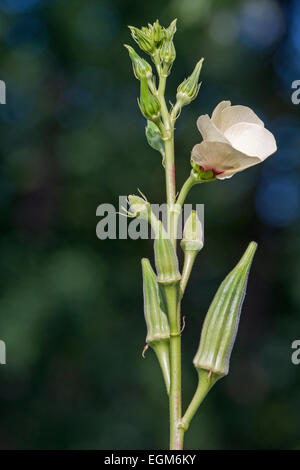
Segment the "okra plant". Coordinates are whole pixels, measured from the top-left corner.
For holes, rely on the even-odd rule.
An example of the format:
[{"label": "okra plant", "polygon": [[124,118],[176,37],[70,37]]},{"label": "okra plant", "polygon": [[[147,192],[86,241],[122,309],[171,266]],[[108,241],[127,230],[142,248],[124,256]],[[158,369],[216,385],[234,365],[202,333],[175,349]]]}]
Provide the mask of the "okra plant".
[{"label": "okra plant", "polygon": [[143,59],[131,46],[126,45],[132,64],[134,74],[140,85],[139,109],[146,120],[146,137],[150,146],[161,154],[165,176],[167,208],[168,212],[166,228],[152,211],[151,205],[144,196],[132,195],[128,197],[129,209],[127,216],[148,220],[155,235],[154,248],[155,272],[148,259],[142,258],[144,313],[147,327],[146,348],[150,346],[156,355],[161,368],[167,393],[169,398],[170,434],[170,449],[182,449],[184,437],[193,417],[206,395],[217,381],[228,374],[230,357],[237,331],[249,273],[257,244],[251,242],[240,260],[221,284],[215,295],[204,320],[199,346],[193,362],[198,375],[198,386],[186,411],[182,411],[181,356],[181,336],[182,332],[181,303],[195,259],[203,246],[203,235],[202,226],[196,212],[192,211],[185,224],[181,246],[184,253],[184,263],[181,273],[177,256],[177,230],[180,213],[189,190],[195,185],[223,180],[264,160],[276,151],[276,142],[272,133],[265,129],[264,124],[249,107],[238,105],[231,106],[230,100],[218,103],[210,118],[206,113],[198,118],[197,125],[202,137],[202,142],[194,146],[191,153],[191,172],[177,196],[175,180],[174,141],[175,124],[183,108],[196,98],[200,88],[199,78],[204,59],[198,60],[192,73],[177,87],[176,102],[168,108],[165,98],[166,81],[171,71],[176,55],[174,40],[176,29],[176,19],[167,27],[162,27],[158,21],[140,29],[129,26],[132,38],[138,46],[151,60]]}]

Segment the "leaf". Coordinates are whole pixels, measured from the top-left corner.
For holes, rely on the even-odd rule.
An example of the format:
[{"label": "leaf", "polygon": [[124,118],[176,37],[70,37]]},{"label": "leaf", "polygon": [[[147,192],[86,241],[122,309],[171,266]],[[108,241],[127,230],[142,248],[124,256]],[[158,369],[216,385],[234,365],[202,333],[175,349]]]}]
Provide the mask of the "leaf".
[{"label": "leaf", "polygon": [[147,125],[145,129],[146,137],[149,144],[152,148],[160,152],[162,156],[162,165],[165,166],[165,153],[164,144],[159,128],[153,122],[148,120]]}]

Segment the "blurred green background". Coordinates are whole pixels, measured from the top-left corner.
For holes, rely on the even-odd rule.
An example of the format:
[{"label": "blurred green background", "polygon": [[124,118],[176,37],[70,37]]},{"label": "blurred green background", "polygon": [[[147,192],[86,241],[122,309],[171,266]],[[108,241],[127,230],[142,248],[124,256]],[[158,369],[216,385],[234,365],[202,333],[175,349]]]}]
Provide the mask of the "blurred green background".
[{"label": "blurred green background", "polygon": [[0,152],[1,255],[0,338],[7,344],[7,364],[0,366],[0,448],[7,449],[156,449],[168,447],[168,407],[160,372],[151,350],[144,359],[140,358],[145,339],[140,261],[142,256],[152,257],[151,241],[113,240],[100,241],[96,236],[96,207],[104,202],[118,206],[118,196],[135,193],[138,186],[152,203],[164,202],[164,178],[159,154],[146,145],[143,120],[137,106],[138,88],[123,42],[133,45],[127,25],[141,26],[157,19],[167,26],[174,17],[179,18],[175,42],[177,56],[168,85],[168,99],[174,100],[177,85],[191,72],[198,58],[205,56],[201,89],[197,100],[183,110],[176,129],[177,181],[178,189],[189,174],[189,152],[200,139],[195,123],[199,114],[209,113],[222,98],[253,107],[276,137],[279,151],[264,163],[225,181],[194,187],[186,202],[205,203],[205,246],[198,259],[183,304],[186,326],[183,337],[183,359],[184,407],[190,400],[197,381],[191,362],[197,347],[203,318],[217,286],[240,257],[250,240],[257,240],[259,247],[250,277],[239,333],[232,357],[230,375],[216,385],[195,418],[186,437],[186,449],[300,449],[300,368],[291,363],[291,342],[300,338],[299,149],[299,106],[291,104],[292,82],[300,78],[300,2],[267,0],[239,1],[177,0],[142,2],[135,0],[0,0],[1,62],[0,73],[7,86],[7,105],[0,105]]}]

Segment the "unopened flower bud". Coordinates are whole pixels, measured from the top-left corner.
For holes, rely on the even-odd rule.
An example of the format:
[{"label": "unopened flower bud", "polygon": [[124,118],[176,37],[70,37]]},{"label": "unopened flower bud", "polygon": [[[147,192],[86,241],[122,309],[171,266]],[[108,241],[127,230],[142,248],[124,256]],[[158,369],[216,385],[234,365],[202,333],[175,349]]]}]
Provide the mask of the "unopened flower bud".
[{"label": "unopened flower bud", "polygon": [[125,45],[129,53],[132,62],[134,74],[136,78],[140,80],[140,79],[144,78],[149,79],[152,77],[152,68],[150,64],[145,60],[139,56],[131,46],[127,45]]},{"label": "unopened flower bud", "polygon": [[174,46],[173,39],[172,37],[168,37],[164,39],[162,46],[160,50],[160,57],[162,61],[166,64],[171,65],[174,61],[176,57],[176,51]]},{"label": "unopened flower bud", "polygon": [[144,258],[142,261],[143,283],[144,303],[144,312],[147,329],[147,333],[146,342],[154,349],[162,370],[167,390],[169,392],[170,384],[169,344],[170,332],[168,320],[166,312],[167,310],[162,291],[158,283],[154,272],[148,259]]},{"label": "unopened flower bud", "polygon": [[201,84],[198,83],[199,77],[201,71],[202,65],[204,59],[201,59],[196,65],[192,74],[179,85],[177,89],[177,93],[176,97],[178,102],[180,103],[181,107],[186,105],[190,103],[191,101],[195,99],[199,91]]},{"label": "unopened flower bud", "polygon": [[196,211],[193,210],[187,220],[185,224],[183,234],[183,238],[181,242],[181,246],[184,252],[192,251],[198,253],[203,247],[203,232],[201,223],[197,215]]},{"label": "unopened flower bud", "polygon": [[129,213],[130,213],[132,217],[140,217],[144,219],[145,220],[149,220],[149,216],[151,212],[150,203],[145,199],[139,196],[135,195],[129,195],[128,197],[129,209]]},{"label": "unopened flower bud", "polygon": [[251,242],[240,261],[224,280],[217,291],[206,316],[202,329],[199,347],[194,359],[194,365],[198,370],[203,369],[222,377],[228,374],[230,357],[235,340],[238,328],[241,310],[246,290],[248,277],[252,262],[257,246],[256,242]]},{"label": "unopened flower bud", "polygon": [[129,195],[127,199],[128,199],[129,209],[130,210],[126,211],[128,217],[133,218],[139,218],[146,221],[150,224],[154,234],[154,236],[158,236],[161,230],[160,222],[152,211],[151,209],[151,205],[146,199],[144,195],[140,192],[143,197],[135,195]]},{"label": "unopened flower bud", "polygon": [[143,51],[151,55],[153,52],[155,48],[154,42],[151,37],[148,29],[144,27],[141,30],[135,27],[131,26],[129,26],[129,28],[131,32],[132,37]]},{"label": "unopened flower bud", "polygon": [[140,81],[140,99],[138,102],[140,109],[142,113],[145,118],[153,121],[157,121],[160,115],[160,104],[158,100],[151,92],[148,86],[147,81],[144,77]]},{"label": "unopened flower bud", "polygon": [[158,238],[157,236],[154,243],[155,261],[156,265],[157,275],[158,282],[164,285],[169,285],[176,284],[181,278],[178,265],[178,260],[173,246],[169,238],[163,228],[161,222],[159,222],[160,229],[159,231]]},{"label": "unopened flower bud", "polygon": [[152,26],[151,33],[152,31],[152,38],[155,43],[156,46],[159,46],[164,38],[165,36],[164,30],[163,29],[159,23],[159,22],[157,19],[156,21]]}]

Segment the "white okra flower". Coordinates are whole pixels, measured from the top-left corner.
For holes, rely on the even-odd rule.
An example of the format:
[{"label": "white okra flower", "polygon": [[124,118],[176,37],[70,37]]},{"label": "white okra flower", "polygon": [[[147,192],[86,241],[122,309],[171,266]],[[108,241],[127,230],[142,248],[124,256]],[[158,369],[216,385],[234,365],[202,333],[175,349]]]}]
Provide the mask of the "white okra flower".
[{"label": "white okra flower", "polygon": [[211,118],[207,115],[203,115],[198,118],[197,123],[198,128],[203,138],[202,142],[194,146],[191,157],[193,162],[197,164],[202,171],[212,171],[217,179],[224,179],[232,177],[234,174],[263,161],[277,150],[276,142],[273,134],[264,127],[264,124],[252,110],[248,107],[240,105],[231,106],[231,101],[222,101],[216,107],[213,112]]}]

